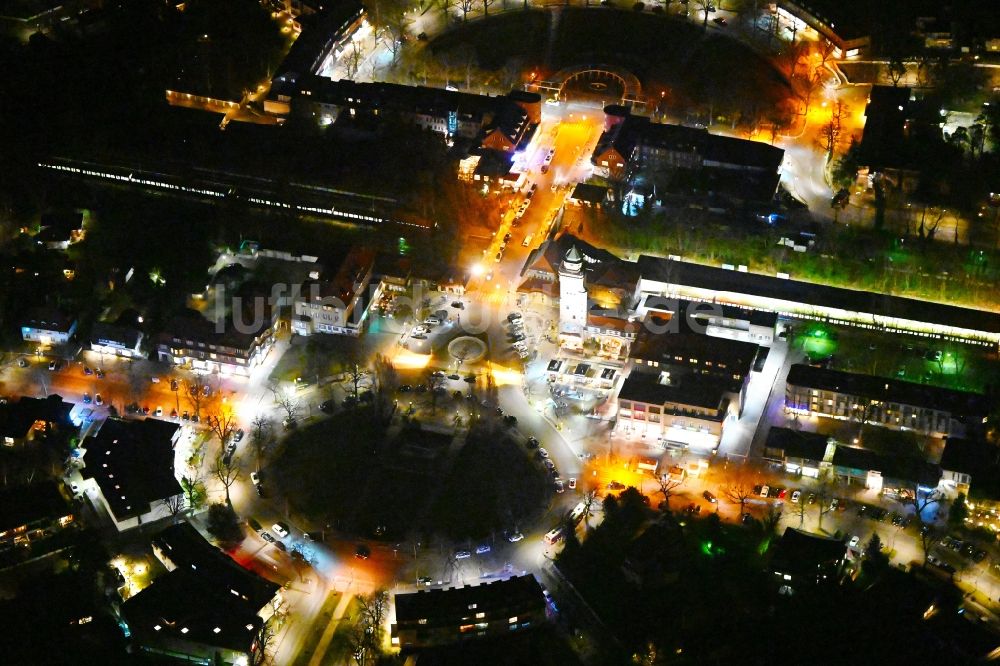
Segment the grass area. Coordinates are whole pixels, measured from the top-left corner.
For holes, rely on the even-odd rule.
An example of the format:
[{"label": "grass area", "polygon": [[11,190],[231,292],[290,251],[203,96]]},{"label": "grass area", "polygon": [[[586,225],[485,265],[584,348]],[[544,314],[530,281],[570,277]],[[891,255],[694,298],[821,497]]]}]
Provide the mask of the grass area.
[{"label": "grass area", "polygon": [[880,334],[856,329],[819,323],[810,323],[796,329],[791,342],[803,349],[810,361],[828,360],[831,369],[860,373],[954,389],[976,392],[984,392],[1000,370],[996,354],[984,348],[947,341],[930,340],[913,336]]},{"label": "grass area", "polygon": [[1000,292],[994,286],[1000,278],[1000,252],[968,248],[947,243],[907,241],[901,249],[898,236],[872,230],[841,226],[825,229],[817,236],[815,245],[806,252],[796,252],[778,244],[778,239],[794,230],[778,228],[766,228],[701,211],[682,209],[667,209],[645,217],[627,218],[616,213],[606,213],[585,225],[587,240],[622,256],[631,256],[643,253],[664,256],[676,253],[687,260],[714,265],[725,263],[747,265],[750,271],[773,275],[777,272],[786,272],[794,279],[858,290],[866,290],[977,308],[1000,309]]},{"label": "grass area", "polygon": [[521,12],[510,12],[487,19],[474,21],[464,26],[457,27],[436,38],[430,47],[434,57],[445,59],[462,57],[463,53],[472,53],[481,68],[489,70],[499,69],[510,59],[521,58],[531,61],[539,61],[544,50],[548,29],[549,15],[542,11],[525,11]]},{"label": "grass area", "polygon": [[497,437],[481,430],[472,434],[455,461],[453,469],[431,511],[429,523],[454,538],[477,538],[499,529],[519,529],[521,521],[550,498],[551,488],[540,468],[529,459],[514,441],[507,437]]},{"label": "grass area", "polygon": [[[440,531],[454,538],[477,538],[517,526],[546,501],[551,490],[540,467],[531,462],[517,444],[486,432],[473,436],[458,455],[447,478],[440,478],[452,437],[424,432],[410,433],[404,430],[394,441],[385,441],[386,433],[373,420],[368,409],[342,412],[290,434],[265,475],[278,494],[287,498],[293,509],[319,523],[328,523],[346,531],[373,537],[378,526],[385,529],[377,535],[390,539]],[[433,452],[437,455],[410,457],[413,447]],[[427,504],[437,497],[432,507]]]},{"label": "grass area", "polygon": [[321,638],[333,616],[335,609],[341,598],[341,593],[335,592],[330,592],[322,607],[303,642],[302,646],[292,666],[307,666]]},{"label": "grass area", "polygon": [[338,664],[352,663],[352,647],[351,632],[361,610],[361,605],[356,596],[349,603],[343,617],[335,630],[322,663],[331,665]]}]

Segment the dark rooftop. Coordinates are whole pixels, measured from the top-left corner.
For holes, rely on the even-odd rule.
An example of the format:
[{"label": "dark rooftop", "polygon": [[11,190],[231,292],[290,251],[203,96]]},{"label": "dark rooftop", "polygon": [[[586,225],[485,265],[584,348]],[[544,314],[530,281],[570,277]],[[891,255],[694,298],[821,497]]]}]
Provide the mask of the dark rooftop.
[{"label": "dark rooftop", "polygon": [[168,559],[179,569],[190,569],[198,572],[209,583],[225,593],[234,594],[254,608],[259,609],[273,597],[277,586],[243,567],[223,552],[210,543],[188,522],[181,522],[166,528],[153,539],[154,547],[159,548]]},{"label": "dark rooftop", "polygon": [[788,385],[841,393],[868,399],[947,411],[954,417],[985,417],[990,411],[989,401],[981,394],[949,389],[863,374],[851,373],[796,363],[790,369],[787,380]]},{"label": "dark rooftop", "polygon": [[152,502],[180,494],[182,490],[175,476],[173,441],[179,425],[152,418],[128,421],[109,417],[96,434],[84,439],[83,446],[86,450],[84,476],[93,477],[98,484],[112,512],[119,521],[148,512]]},{"label": "dark rooftop", "polygon": [[846,553],[846,547],[841,540],[803,532],[793,528],[787,528],[776,544],[771,564],[771,569],[785,573],[798,573],[810,575],[816,575],[818,568],[824,565],[838,564]]},{"label": "dark rooftop", "polygon": [[679,376],[671,375],[670,384],[660,383],[661,373],[647,372],[633,370],[622,384],[618,396],[619,400],[630,400],[655,405],[672,403],[716,411],[715,415],[698,416],[702,418],[715,418],[720,420],[724,417],[728,401],[727,394],[731,392],[731,380],[723,377],[690,373]]},{"label": "dark rooftop", "polygon": [[[682,304],[681,311],[674,315],[650,315],[638,329],[636,339],[629,352],[629,358],[656,362],[662,365],[692,367],[691,359],[695,359],[699,367],[710,371],[718,371],[736,382],[736,390],[744,377],[753,370],[760,347],[754,343],[711,336],[691,329],[686,307]],[[738,380],[732,375],[740,375]],[[675,359],[682,356],[680,361]]]},{"label": "dark rooftop", "polygon": [[607,187],[584,183],[580,183],[576,185],[569,199],[587,202],[593,204],[599,204],[604,201],[608,194]]},{"label": "dark rooftop", "polygon": [[[507,608],[518,608],[533,604],[544,605],[541,587],[533,575],[525,575],[478,585],[449,589],[435,589],[406,594],[394,595],[397,623],[413,622],[426,618],[430,624],[452,622],[468,617],[476,612],[487,612]],[[469,612],[474,607],[477,611]]]},{"label": "dark rooftop", "polygon": [[883,477],[901,480],[935,488],[941,477],[939,466],[917,458],[913,458],[882,455],[866,449],[841,445],[837,447],[831,462],[836,466],[865,471],[870,470],[879,471]]},{"label": "dark rooftop", "polygon": [[92,343],[100,344],[113,343],[118,344],[130,349],[134,349],[138,344],[141,332],[135,328],[102,322],[95,322],[92,327],[90,339]]},{"label": "dark rooftop", "polygon": [[765,448],[774,452],[781,451],[785,457],[799,458],[809,460],[822,461],[825,455],[828,444],[829,437],[822,434],[772,426],[769,430],[766,442]]},{"label": "dark rooftop", "polygon": [[865,112],[866,120],[860,145],[861,157],[865,164],[874,168],[904,166],[906,162],[905,137],[905,130],[910,102],[910,91],[909,87],[872,86]]},{"label": "dark rooftop", "polygon": [[62,332],[68,332],[75,323],[75,318],[54,307],[44,306],[38,306],[31,309],[21,325],[41,330],[48,330]]},{"label": "dark rooftop", "polygon": [[260,610],[218,585],[213,580],[190,568],[183,568],[160,576],[148,587],[123,603],[122,612],[134,639],[141,643],[168,642],[175,640],[198,643],[245,652],[250,650],[262,620],[257,614]]},{"label": "dark rooftop", "polygon": [[364,14],[364,7],[354,0],[337,0],[330,9],[311,15],[300,16],[298,20],[302,26],[302,31],[279,66],[274,78],[279,82],[317,73],[326,56],[348,28]]},{"label": "dark rooftop", "polygon": [[51,395],[45,398],[22,397],[17,401],[0,405],[0,438],[7,437],[17,439],[25,437],[35,422],[42,421],[58,425],[70,425],[70,413],[74,404],[64,402],[59,395]]},{"label": "dark rooftop", "polygon": [[926,301],[855,290],[726,269],[687,262],[642,255],[637,261],[642,278],[721,292],[729,292],[827,307],[856,312],[905,319],[916,322],[932,322],[953,327],[993,334],[1000,334],[1000,313],[961,307]]},{"label": "dark rooftop", "polygon": [[54,482],[46,481],[28,485],[7,487],[0,491],[0,532],[48,518],[55,519],[72,513],[69,505]]}]

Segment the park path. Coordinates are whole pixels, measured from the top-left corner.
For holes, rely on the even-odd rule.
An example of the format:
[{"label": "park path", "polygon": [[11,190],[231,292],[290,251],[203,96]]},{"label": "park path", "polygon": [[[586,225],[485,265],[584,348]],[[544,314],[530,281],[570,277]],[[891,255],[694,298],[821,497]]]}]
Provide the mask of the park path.
[{"label": "park path", "polygon": [[322,663],[336,630],[344,616],[348,607],[355,594],[345,591],[334,610],[333,615],[319,640],[311,657],[308,662],[308,666],[318,666]]}]

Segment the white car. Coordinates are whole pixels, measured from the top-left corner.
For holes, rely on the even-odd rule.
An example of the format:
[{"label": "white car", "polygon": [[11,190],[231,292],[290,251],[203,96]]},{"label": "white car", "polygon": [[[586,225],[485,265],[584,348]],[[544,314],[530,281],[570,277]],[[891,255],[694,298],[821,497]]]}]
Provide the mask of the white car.
[{"label": "white car", "polygon": [[524,537],[522,533],[518,532],[513,532],[515,533],[508,534],[507,537],[508,542],[515,543],[521,541]]},{"label": "white car", "polygon": [[570,490],[576,489],[577,483],[577,479],[575,478],[570,478],[568,482],[568,486]]},{"label": "white car", "polygon": [[284,538],[288,536],[289,532],[288,528],[282,523],[279,522],[274,524],[271,528],[273,532],[279,536],[280,538]]},{"label": "white car", "polygon": [[158,383],[160,382],[160,378],[156,376],[152,376],[151,378],[151,382],[154,383]]},{"label": "white car", "polygon": [[549,458],[549,452],[544,448],[538,448],[538,453],[541,457],[545,459]]},{"label": "white car", "polygon": [[479,544],[475,550],[476,554],[480,555],[489,553],[491,550],[490,544]]},{"label": "white car", "polygon": [[411,335],[422,335],[428,332],[427,328],[423,326],[417,326],[412,329]]},{"label": "white car", "polygon": [[454,554],[455,559],[466,559],[472,556],[471,552],[467,550],[456,550]]},{"label": "white car", "polygon": [[760,495],[761,497],[766,498],[768,497],[769,493],[769,486],[765,485],[761,487]]},{"label": "white car", "polygon": [[850,539],[849,546],[851,548],[857,548],[860,542],[860,537],[858,536],[854,536]]},{"label": "white car", "polygon": [[260,484],[260,477],[258,472],[255,471],[250,473],[250,479],[252,483],[252,484],[256,486]]},{"label": "white car", "polygon": [[800,499],[801,495],[800,491],[797,490],[792,493],[790,501],[793,503],[798,503]]}]

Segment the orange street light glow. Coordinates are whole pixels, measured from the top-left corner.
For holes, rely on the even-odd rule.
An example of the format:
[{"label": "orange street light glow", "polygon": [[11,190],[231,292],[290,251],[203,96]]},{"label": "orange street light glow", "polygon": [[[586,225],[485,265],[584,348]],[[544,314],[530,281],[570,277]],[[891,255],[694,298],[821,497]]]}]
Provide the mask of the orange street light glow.
[{"label": "orange street light glow", "polygon": [[399,369],[422,369],[429,365],[431,358],[430,354],[421,354],[408,350],[399,350],[393,358],[393,365]]}]

